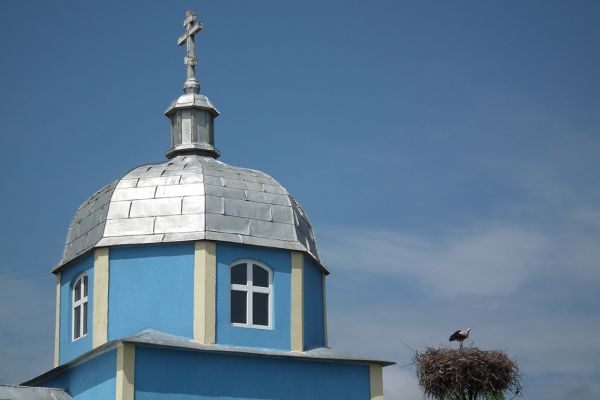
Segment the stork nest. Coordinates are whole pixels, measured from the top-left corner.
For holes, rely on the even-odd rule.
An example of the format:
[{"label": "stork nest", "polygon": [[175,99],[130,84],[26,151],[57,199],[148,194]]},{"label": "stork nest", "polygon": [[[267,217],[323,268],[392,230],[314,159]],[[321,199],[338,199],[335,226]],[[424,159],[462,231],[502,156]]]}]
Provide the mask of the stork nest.
[{"label": "stork nest", "polygon": [[512,395],[512,399],[522,393],[522,386],[517,364],[502,351],[486,351],[473,347],[460,349],[438,348],[427,347],[425,351],[416,354],[415,359],[418,380],[427,398],[440,400],[449,399],[457,400],[496,399],[505,399],[505,395]]}]

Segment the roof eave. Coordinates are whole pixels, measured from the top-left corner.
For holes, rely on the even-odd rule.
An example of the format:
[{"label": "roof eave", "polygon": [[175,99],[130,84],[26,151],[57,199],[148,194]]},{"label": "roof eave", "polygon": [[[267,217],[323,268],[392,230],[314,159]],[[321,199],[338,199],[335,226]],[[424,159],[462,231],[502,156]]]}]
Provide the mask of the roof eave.
[{"label": "roof eave", "polygon": [[[22,383],[20,385],[30,386],[54,376],[60,372],[87,361],[115,348],[122,343],[129,343],[142,346],[168,348],[191,351],[224,354],[232,354],[248,356],[275,358],[293,360],[303,360],[344,363],[363,364],[376,364],[384,367],[396,364],[395,362],[381,360],[357,358],[327,357],[319,357],[312,355],[307,352],[285,352],[280,350],[258,349],[230,346],[230,348],[222,347],[217,347],[218,345],[203,345],[186,338],[181,338],[151,330],[147,330],[121,339],[110,341],[64,364],[58,366],[40,375]],[[187,346],[180,345],[172,343],[165,343],[153,342],[149,340],[144,340],[141,338],[149,333],[155,332],[159,335],[168,336],[182,340],[186,340]]]}]

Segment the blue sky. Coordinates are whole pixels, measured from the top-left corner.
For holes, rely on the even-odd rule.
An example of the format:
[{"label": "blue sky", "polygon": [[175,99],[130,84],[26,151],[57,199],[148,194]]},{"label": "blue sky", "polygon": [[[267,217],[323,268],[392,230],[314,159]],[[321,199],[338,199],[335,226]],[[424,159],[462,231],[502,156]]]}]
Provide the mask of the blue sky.
[{"label": "blue sky", "polygon": [[422,1],[262,1],[0,2],[0,73],[1,169],[0,309],[0,383],[16,383],[50,368],[53,342],[53,278],[48,271],[59,258],[70,220],[81,202],[100,187],[139,164],[162,160],[169,143],[169,123],[162,113],[180,93],[184,78],[183,51],[176,44],[185,10],[192,7],[206,24],[197,41],[201,89],[221,111],[216,127],[216,142],[225,163],[263,170],[278,180],[304,205],[315,227],[321,255],[332,272],[328,288],[330,344],[344,350],[394,360],[399,364],[385,371],[386,399],[421,399],[411,362],[412,353],[400,341],[416,348],[444,343],[455,328],[473,327],[471,345],[503,349],[517,359],[525,377],[527,399],[600,398],[600,172],[600,5],[594,1],[480,1],[438,2]]}]

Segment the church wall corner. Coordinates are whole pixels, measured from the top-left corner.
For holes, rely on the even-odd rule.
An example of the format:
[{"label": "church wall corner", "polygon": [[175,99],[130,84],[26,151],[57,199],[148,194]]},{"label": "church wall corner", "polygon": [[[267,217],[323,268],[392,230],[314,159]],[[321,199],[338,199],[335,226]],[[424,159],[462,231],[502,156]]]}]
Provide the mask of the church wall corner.
[{"label": "church wall corner", "polygon": [[[92,349],[92,334],[90,321],[93,321],[93,312],[94,300],[92,295],[94,288],[94,266],[93,251],[73,261],[61,269],[60,278],[60,298],[57,302],[60,304],[59,329],[58,364],[63,364]],[[73,317],[71,307],[72,289],[76,279],[83,273],[87,273],[88,279],[88,334],[75,340],[72,339],[72,321]]]},{"label": "church wall corner", "polygon": [[304,277],[303,281],[304,299],[304,350],[313,348],[326,346],[326,321],[324,275],[321,268],[316,265],[310,258],[304,256]]},{"label": "church wall corner", "polygon": [[55,319],[55,332],[54,355],[54,359],[53,366],[56,367],[60,364],[60,329],[61,307],[61,272],[59,271],[56,275],[56,280]]},{"label": "church wall corner", "polygon": [[370,400],[384,400],[383,391],[383,385],[382,366],[377,364],[370,364]]},{"label": "church wall corner", "polygon": [[92,335],[92,347],[95,348],[107,342],[108,338],[108,314],[109,270],[109,248],[105,247],[95,249],[94,254],[94,269],[93,298],[92,327],[91,331]]},{"label": "church wall corner", "polygon": [[291,344],[290,349],[293,351],[300,352],[304,351],[305,317],[305,292],[304,280],[305,278],[304,255],[300,252],[295,251],[291,253],[291,309],[290,340]]},{"label": "church wall corner", "polygon": [[216,286],[217,282],[216,269],[216,243],[208,241],[196,241],[195,246],[194,269],[194,332],[193,336],[194,340],[204,344],[214,344],[216,340]]},{"label": "church wall corner", "polygon": [[135,358],[136,348],[134,344],[128,343],[121,343],[117,345],[116,364],[115,400],[134,400],[135,384]]}]

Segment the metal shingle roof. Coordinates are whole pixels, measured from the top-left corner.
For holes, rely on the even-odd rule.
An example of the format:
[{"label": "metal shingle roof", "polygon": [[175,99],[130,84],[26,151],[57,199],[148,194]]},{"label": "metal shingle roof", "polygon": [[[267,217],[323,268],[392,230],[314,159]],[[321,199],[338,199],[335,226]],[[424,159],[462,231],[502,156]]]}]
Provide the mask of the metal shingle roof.
[{"label": "metal shingle roof", "polygon": [[79,207],[69,228],[63,255],[55,270],[82,254],[95,247],[130,244],[159,243],[198,240],[212,240],[296,250],[306,252],[320,264],[314,233],[307,215],[297,201],[275,180],[264,172],[231,166],[213,158],[186,154],[161,163],[144,165],[133,169],[120,179],[109,184],[94,194]]},{"label": "metal shingle roof", "polygon": [[72,400],[71,396],[61,389],[40,387],[33,387],[10,385],[0,385],[0,399],[3,400]]},{"label": "metal shingle roof", "polygon": [[54,376],[65,370],[89,360],[114,348],[120,343],[131,343],[139,345],[164,347],[182,350],[254,356],[333,362],[344,362],[364,364],[376,364],[387,366],[395,364],[395,362],[377,360],[355,356],[329,348],[321,347],[302,352],[296,352],[263,348],[257,348],[215,344],[209,345],[204,345],[187,338],[173,335],[150,329],[146,329],[128,337],[108,342],[66,363],[52,369],[24,383],[24,385],[35,385]]},{"label": "metal shingle roof", "polygon": [[209,345],[201,344],[190,339],[169,334],[151,329],[147,329],[129,337],[122,339],[123,342],[160,346],[202,351],[228,353],[233,353],[264,356],[332,361],[378,364],[385,366],[396,364],[394,362],[370,359],[357,356],[326,347],[320,347],[301,352],[296,352],[265,348],[243,347],[239,346],[215,344]]}]

